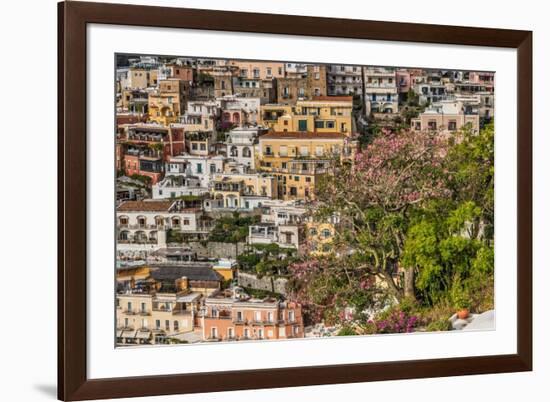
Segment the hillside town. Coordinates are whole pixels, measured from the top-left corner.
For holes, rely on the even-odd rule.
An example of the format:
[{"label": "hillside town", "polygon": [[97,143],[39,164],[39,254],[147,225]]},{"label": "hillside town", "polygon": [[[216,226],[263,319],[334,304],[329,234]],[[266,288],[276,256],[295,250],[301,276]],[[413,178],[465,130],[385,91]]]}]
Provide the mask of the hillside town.
[{"label": "hillside town", "polygon": [[[430,292],[429,303],[436,304],[435,290],[422,282],[422,259],[413,255],[407,242],[395,235],[400,256],[390,257],[393,244],[372,255],[377,264],[381,253],[391,264],[361,272],[359,267],[375,265],[362,252],[377,247],[386,236],[362,238],[360,232],[368,209],[338,186],[338,182],[348,185],[352,173],[400,141],[395,133],[405,133],[412,141],[455,138],[467,132],[475,137],[491,129],[494,116],[494,74],[489,72],[193,58],[117,55],[116,82],[116,345],[125,346],[230,341],[272,340],[368,333],[358,329],[376,322],[376,313],[388,308],[380,293],[388,293],[394,300],[406,300],[408,274],[403,261],[412,261],[418,282],[417,300]],[[382,206],[383,211],[410,211],[428,198],[415,199],[420,189],[407,195],[407,207]],[[329,267],[339,267],[333,283],[338,289],[325,293],[320,272],[329,272]],[[473,291],[455,296],[478,313],[490,308],[473,308],[477,300]],[[428,197],[451,197],[439,178]],[[467,238],[480,243],[470,260],[477,259],[491,239],[482,243],[478,234]],[[421,327],[413,315],[405,317],[407,330]],[[428,162],[434,164],[440,154],[434,152]],[[406,234],[414,233],[412,219]],[[490,227],[485,216],[481,229]],[[434,329],[427,321],[422,328]],[[351,215],[352,206],[361,210]],[[314,291],[307,286],[318,283]]]}]

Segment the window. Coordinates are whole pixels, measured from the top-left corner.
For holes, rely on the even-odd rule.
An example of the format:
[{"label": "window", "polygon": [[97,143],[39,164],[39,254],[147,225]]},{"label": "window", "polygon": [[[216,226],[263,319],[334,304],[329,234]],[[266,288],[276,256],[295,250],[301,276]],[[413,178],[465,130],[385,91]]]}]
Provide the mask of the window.
[{"label": "window", "polygon": [[267,69],[266,67],[266,75],[267,77],[271,77],[272,75],[272,70],[269,66]]},{"label": "window", "polygon": [[210,173],[215,173],[216,171],[216,166],[215,164],[211,164],[210,167]]},{"label": "window", "polygon": [[141,312],[145,312],[147,311],[146,308],[146,303],[142,302],[141,305]]},{"label": "window", "polygon": [[453,131],[455,131],[457,129],[457,125],[456,121],[453,120],[448,122],[448,130]]},{"label": "window", "polygon": [[217,318],[218,316],[218,312],[216,308],[214,307],[212,307],[211,310],[211,315],[213,318]]},{"label": "window", "polygon": [[289,310],[288,313],[288,321],[290,322],[294,322],[295,320],[295,314],[293,310]]},{"label": "window", "polygon": [[309,150],[307,146],[301,146],[300,149],[300,155],[303,156],[308,156],[309,154]]},{"label": "window", "polygon": [[155,320],[155,325],[156,329],[160,329],[161,325],[161,324],[160,320],[156,319],[158,320]]},{"label": "window", "polygon": [[179,323],[176,319],[173,323],[174,332],[175,331],[179,331]]},{"label": "window", "polygon": [[183,221],[183,225],[190,225],[190,220],[188,218],[184,218]]},{"label": "window", "polygon": [[299,120],[298,123],[298,131],[307,131],[307,120]]},{"label": "window", "polygon": [[234,338],[234,332],[233,327],[232,329],[231,327],[227,329],[227,337],[230,339]]},{"label": "window", "polygon": [[317,120],[316,122],[315,120],[315,128],[322,128],[320,129],[324,128],[325,124],[325,123],[326,122],[322,121]]},{"label": "window", "polygon": [[273,155],[271,146],[266,146],[265,149],[265,154],[268,155]]},{"label": "window", "polygon": [[310,228],[309,232],[310,236],[316,236],[317,234],[317,229],[313,227],[311,228]]},{"label": "window", "polygon": [[129,320],[130,319],[126,318],[124,320],[124,325],[126,328],[129,327]]},{"label": "window", "polygon": [[259,311],[255,311],[254,314],[255,321],[260,322],[261,320],[261,312]]},{"label": "window", "polygon": [[325,228],[325,229],[322,230],[321,235],[322,237],[326,239],[330,237],[332,234],[330,230]]},{"label": "window", "polygon": [[212,327],[211,330],[211,338],[213,339],[217,339],[218,337],[218,332],[216,327]]},{"label": "window", "polygon": [[170,322],[169,320],[165,320],[165,330],[168,331],[170,330]]},{"label": "window", "polygon": [[242,311],[238,311],[237,314],[237,321],[243,321],[243,315]]},{"label": "window", "polygon": [[323,146],[316,146],[316,148],[315,152],[317,156],[322,156],[324,152],[324,150]]},{"label": "window", "polygon": [[128,312],[132,312],[132,304],[131,302],[127,302],[127,310]]},{"label": "window", "polygon": [[288,149],[286,145],[283,145],[279,147],[279,155],[281,156],[285,156],[285,158],[288,154]]},{"label": "window", "polygon": [[310,183],[311,181],[311,177],[306,177],[305,179],[306,183]]},{"label": "window", "polygon": [[299,176],[294,176],[294,181],[295,181],[299,182],[300,180]]},{"label": "window", "polygon": [[263,339],[264,337],[264,333],[263,329],[259,329],[258,334],[259,339]]},{"label": "window", "polygon": [[253,74],[254,78],[259,78],[260,76],[260,70],[257,68],[256,67],[253,71]]},{"label": "window", "polygon": [[199,174],[203,172],[202,163],[198,163],[197,166],[197,173],[199,173]]},{"label": "window", "polygon": [[333,121],[327,121],[326,124],[326,128],[333,129],[334,129],[335,125],[335,122]]}]

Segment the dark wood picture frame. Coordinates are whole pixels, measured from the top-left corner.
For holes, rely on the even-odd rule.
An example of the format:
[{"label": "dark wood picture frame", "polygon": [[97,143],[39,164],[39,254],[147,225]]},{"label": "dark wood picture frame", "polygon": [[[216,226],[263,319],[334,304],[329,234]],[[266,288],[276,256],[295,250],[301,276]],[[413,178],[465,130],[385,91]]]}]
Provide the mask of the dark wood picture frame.
[{"label": "dark wood picture frame", "polygon": [[[58,3],[58,395],[60,400],[76,400],[205,392],[387,380],[526,371],[532,370],[532,32],[525,31],[341,19],[143,6],[72,2]],[[88,379],[86,371],[86,266],[87,262],[86,201],[86,27],[90,23],[281,34],[497,47],[517,49],[517,110],[518,114],[517,141],[518,184],[517,193],[517,295],[518,299],[517,354],[506,355],[307,367],[267,369],[226,372],[96,379]]]}]

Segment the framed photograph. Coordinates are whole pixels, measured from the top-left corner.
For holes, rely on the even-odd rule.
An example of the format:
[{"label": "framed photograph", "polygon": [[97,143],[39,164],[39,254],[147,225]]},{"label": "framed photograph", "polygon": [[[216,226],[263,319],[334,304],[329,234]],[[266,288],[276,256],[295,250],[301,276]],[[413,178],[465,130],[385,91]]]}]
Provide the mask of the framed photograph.
[{"label": "framed photograph", "polygon": [[532,370],[532,32],[525,31],[96,3],[59,2],[59,204],[58,398],[64,401],[525,371]]}]

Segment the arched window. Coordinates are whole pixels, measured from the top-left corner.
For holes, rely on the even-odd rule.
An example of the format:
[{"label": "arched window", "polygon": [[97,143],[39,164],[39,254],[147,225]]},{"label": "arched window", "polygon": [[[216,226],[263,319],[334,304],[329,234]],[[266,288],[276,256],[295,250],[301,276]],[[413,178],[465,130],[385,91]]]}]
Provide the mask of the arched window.
[{"label": "arched window", "polygon": [[329,238],[332,234],[330,230],[325,228],[326,229],[323,229],[321,233],[322,237],[326,239],[327,238]]},{"label": "arched window", "polygon": [[171,222],[172,220],[172,226],[175,227],[179,227],[181,225],[181,221],[179,217],[172,217]]},{"label": "arched window", "polygon": [[156,223],[157,227],[163,227],[164,225],[164,217],[160,216],[155,216],[154,221],[155,219],[155,225]]},{"label": "arched window", "polygon": [[250,148],[246,147],[244,147],[242,151],[242,155],[243,157],[247,157],[247,158],[251,157],[251,153]]},{"label": "arched window", "polygon": [[230,149],[230,156],[233,157],[238,157],[238,150],[236,146],[232,146]]},{"label": "arched window", "polygon": [[128,241],[129,239],[129,232],[124,230],[119,233],[119,240],[122,241]]},{"label": "arched window", "polygon": [[119,223],[120,227],[127,227],[129,223],[129,219],[128,216],[120,216],[119,219]]},{"label": "arched window", "polygon": [[234,124],[239,124],[240,122],[240,114],[238,112],[234,112],[233,114],[233,118],[232,120]]},{"label": "arched window", "polygon": [[157,231],[151,231],[149,234],[149,240],[152,241],[157,241]]},{"label": "arched window", "polygon": [[147,236],[145,232],[143,231],[137,231],[134,236],[135,240],[140,243],[145,243],[147,240]]},{"label": "arched window", "polygon": [[144,216],[138,216],[137,219],[137,223],[140,228],[144,228],[145,227],[147,222],[147,218]]}]

